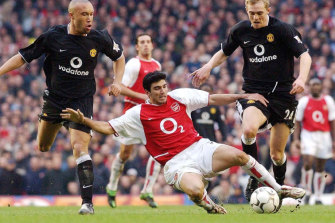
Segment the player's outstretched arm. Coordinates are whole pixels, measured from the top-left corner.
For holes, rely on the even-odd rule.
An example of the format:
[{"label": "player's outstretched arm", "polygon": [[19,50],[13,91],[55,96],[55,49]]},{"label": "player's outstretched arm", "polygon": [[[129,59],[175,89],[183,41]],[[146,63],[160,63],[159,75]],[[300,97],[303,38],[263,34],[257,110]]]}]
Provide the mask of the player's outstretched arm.
[{"label": "player's outstretched arm", "polygon": [[85,125],[89,127],[95,131],[100,133],[108,135],[110,134],[114,134],[115,132],[109,123],[105,121],[98,121],[90,119],[86,117],[84,117],[83,113],[78,109],[77,111],[70,108],[65,108],[67,109],[63,110],[61,114],[60,114],[62,118],[67,120]]},{"label": "player's outstretched arm", "polygon": [[255,93],[253,94],[214,94],[209,96],[209,105],[224,105],[232,103],[239,99],[246,99],[258,101],[267,106],[268,100],[263,96],[259,94]]},{"label": "player's outstretched arm", "polygon": [[136,98],[144,100],[147,100],[148,98],[149,97],[145,94],[140,93],[132,90],[125,86],[126,85],[121,84],[121,94],[125,96],[131,97],[132,98]]},{"label": "player's outstretched arm", "polygon": [[305,88],[305,84],[307,80],[311,65],[312,61],[310,56],[308,52],[304,52],[300,57],[299,74],[299,75],[293,84],[292,89],[290,92],[290,94],[298,94],[303,92]]},{"label": "player's outstretched arm", "polygon": [[222,52],[224,51],[220,50],[216,53],[215,53],[213,57],[211,58],[209,62],[207,62],[204,66],[190,74],[193,78],[192,81],[193,86],[198,87],[202,84],[208,79],[210,75],[210,71],[215,67],[223,63],[227,58],[227,56]]},{"label": "player's outstretched arm", "polygon": [[25,64],[25,62],[21,56],[20,54],[16,54],[4,63],[0,68],[0,75],[6,74],[7,73],[20,67]]},{"label": "player's outstretched arm", "polygon": [[109,95],[118,96],[121,92],[121,84],[125,68],[125,58],[123,54],[122,55],[118,60],[117,60],[113,62],[113,68],[115,76],[114,82],[113,83],[109,88]]}]

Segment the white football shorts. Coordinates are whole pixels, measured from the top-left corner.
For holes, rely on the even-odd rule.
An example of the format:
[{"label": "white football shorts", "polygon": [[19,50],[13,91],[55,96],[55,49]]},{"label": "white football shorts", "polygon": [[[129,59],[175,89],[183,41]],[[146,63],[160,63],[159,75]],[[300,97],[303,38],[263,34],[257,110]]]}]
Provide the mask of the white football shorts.
[{"label": "white football shorts", "polygon": [[328,159],[332,157],[332,143],[331,136],[330,132],[314,131],[313,132],[303,129],[301,133],[301,153],[304,155],[310,155],[320,159]]},{"label": "white football shorts", "polygon": [[201,175],[205,178],[209,178],[218,175],[212,171],[212,164],[213,154],[220,144],[213,142],[208,139],[203,138],[196,142],[175,156],[165,164],[164,169],[164,176],[166,181],[169,185],[173,185],[176,189],[181,190],[180,185],[180,181],[184,173],[196,173]]}]

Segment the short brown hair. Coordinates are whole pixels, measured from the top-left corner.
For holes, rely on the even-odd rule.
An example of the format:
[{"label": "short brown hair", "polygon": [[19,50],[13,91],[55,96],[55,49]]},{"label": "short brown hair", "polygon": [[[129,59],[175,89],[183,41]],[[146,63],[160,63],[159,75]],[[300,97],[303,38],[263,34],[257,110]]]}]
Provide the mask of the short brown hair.
[{"label": "short brown hair", "polygon": [[142,36],[149,36],[151,40],[152,43],[153,41],[153,39],[151,35],[146,33],[143,33],[136,36],[135,44],[137,45],[138,43],[138,39]]},{"label": "short brown hair", "polygon": [[266,9],[268,9],[270,6],[270,0],[245,0],[245,6],[247,7],[248,4],[253,5],[260,1],[261,1],[263,2]]}]

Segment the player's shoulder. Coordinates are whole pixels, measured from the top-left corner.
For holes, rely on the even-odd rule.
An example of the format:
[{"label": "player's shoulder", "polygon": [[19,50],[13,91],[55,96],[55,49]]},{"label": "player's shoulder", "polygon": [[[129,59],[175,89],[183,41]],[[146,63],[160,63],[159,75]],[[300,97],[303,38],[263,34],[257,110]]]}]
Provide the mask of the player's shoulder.
[{"label": "player's shoulder", "polygon": [[182,100],[184,99],[195,97],[198,97],[200,93],[203,91],[197,89],[191,88],[180,88],[173,90],[169,92],[168,91],[168,95],[176,100],[180,101],[184,101]]},{"label": "player's shoulder", "polygon": [[44,31],[44,35],[50,36],[54,36],[58,34],[65,35],[63,34],[67,34],[67,25],[55,25],[57,26],[53,26],[49,28],[45,33]]},{"label": "player's shoulder", "polygon": [[326,102],[330,103],[334,103],[334,98],[333,97],[329,95],[325,95],[324,98],[326,101]]},{"label": "player's shoulder", "polygon": [[299,103],[305,103],[309,101],[310,97],[306,95],[304,96],[299,99]]},{"label": "player's shoulder", "polygon": [[244,32],[251,28],[251,22],[248,20],[243,20],[239,22],[232,27],[231,31],[232,33],[237,32]]},{"label": "player's shoulder", "polygon": [[281,31],[290,30],[294,29],[294,26],[288,23],[284,22],[279,19],[274,17],[270,17],[270,20],[271,28],[277,29]]},{"label": "player's shoulder", "polygon": [[131,65],[132,66],[141,64],[140,63],[140,61],[138,57],[134,57],[132,58],[127,61],[127,65]]},{"label": "player's shoulder", "polygon": [[113,39],[110,35],[106,29],[101,30],[93,29],[92,29],[89,34],[90,37],[93,38],[94,38],[101,41],[104,40],[113,40]]}]

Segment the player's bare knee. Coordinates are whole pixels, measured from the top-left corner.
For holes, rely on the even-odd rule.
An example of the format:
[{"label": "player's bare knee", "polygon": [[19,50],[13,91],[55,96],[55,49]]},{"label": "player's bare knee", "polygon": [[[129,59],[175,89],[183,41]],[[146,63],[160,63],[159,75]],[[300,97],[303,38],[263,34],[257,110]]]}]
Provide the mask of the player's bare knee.
[{"label": "player's bare knee", "polygon": [[273,153],[271,153],[271,159],[276,163],[278,163],[282,162],[284,156],[285,155],[277,152]]},{"label": "player's bare knee", "polygon": [[81,143],[75,143],[72,145],[73,153],[75,158],[80,158],[78,157],[82,156],[86,154],[88,154],[88,147],[84,145]]},{"label": "player's bare knee", "polygon": [[312,165],[308,163],[306,164],[304,164],[304,169],[307,171],[311,169],[312,169]]},{"label": "player's bare knee", "polygon": [[259,127],[253,126],[249,125],[251,126],[247,126],[243,127],[243,133],[246,139],[247,138],[255,138],[257,134],[258,128]]},{"label": "player's bare knee", "polygon": [[131,152],[126,150],[122,152],[120,152],[120,159],[124,162],[126,162],[129,158],[131,154]]},{"label": "player's bare knee", "polygon": [[249,156],[245,153],[239,150],[238,150],[235,157],[236,163],[237,165],[242,166],[246,164],[249,160]]},{"label": "player's bare knee", "polygon": [[193,201],[197,201],[202,199],[204,188],[202,185],[198,184],[193,184],[195,185],[190,185],[188,189],[188,194],[191,200]]}]

